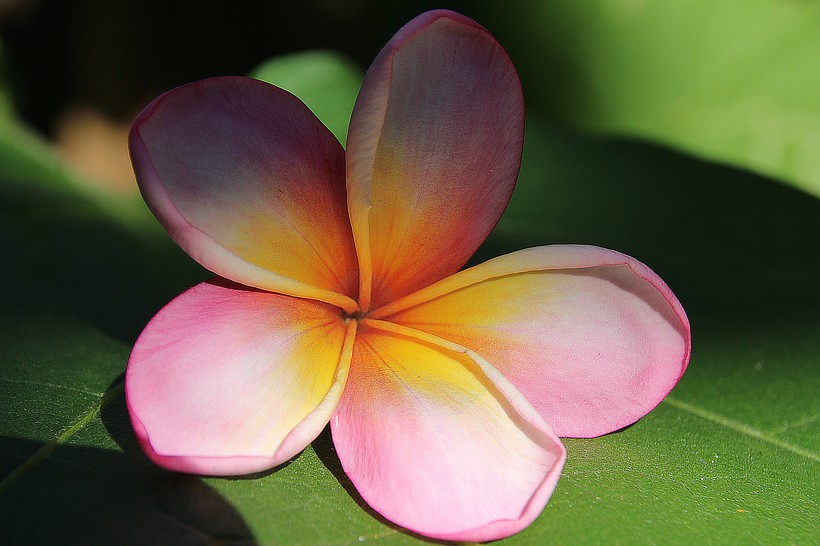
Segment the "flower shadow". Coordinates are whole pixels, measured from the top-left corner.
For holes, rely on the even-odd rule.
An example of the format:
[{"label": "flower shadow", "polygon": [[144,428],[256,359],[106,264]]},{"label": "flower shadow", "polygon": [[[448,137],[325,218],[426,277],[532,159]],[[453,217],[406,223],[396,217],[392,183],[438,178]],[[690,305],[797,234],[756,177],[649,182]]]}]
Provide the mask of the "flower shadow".
[{"label": "flower shadow", "polygon": [[[47,445],[37,441],[3,436],[0,440],[0,467],[5,469],[22,468],[3,488],[0,521],[4,539],[9,544],[104,544],[143,545],[178,544],[184,546],[207,542],[249,546],[258,543],[242,517],[221,495],[198,478],[164,471],[147,463],[136,462],[133,456],[115,450],[79,445]],[[48,456],[25,468],[33,453],[48,452]]]}]

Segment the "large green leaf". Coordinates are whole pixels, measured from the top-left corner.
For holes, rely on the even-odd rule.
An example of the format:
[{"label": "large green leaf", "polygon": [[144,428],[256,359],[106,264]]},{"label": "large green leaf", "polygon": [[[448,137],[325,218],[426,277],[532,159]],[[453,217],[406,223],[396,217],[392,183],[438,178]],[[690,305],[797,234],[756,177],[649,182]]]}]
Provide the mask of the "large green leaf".
[{"label": "large green leaf", "polygon": [[635,135],[660,141],[706,157],[737,165],[782,179],[820,197],[820,3],[812,1],[760,0],[596,0],[582,2],[519,0],[511,2],[485,2],[479,12],[494,25],[522,73],[529,104],[549,108],[553,115],[590,130]]},{"label": "large green leaf", "polygon": [[[820,337],[820,247],[806,241],[820,233],[820,201],[768,180],[641,143],[599,141],[556,129],[530,116],[522,179],[505,218],[479,253],[478,260],[524,246],[554,242],[584,242],[605,245],[634,254],[657,270],[674,288],[691,316],[695,347],[689,371],[667,401],[635,425],[604,438],[567,441],[569,460],[552,501],[532,526],[504,543],[811,543],[820,529],[817,493],[820,473]],[[344,476],[327,431],[292,462],[264,475],[232,479],[205,479],[166,472],[151,465],[140,453],[125,411],[121,379],[131,344],[152,313],[186,287],[209,276],[164,237],[141,204],[130,200],[105,201],[78,191],[44,146],[22,139],[0,138],[0,253],[0,401],[0,527],[9,543],[91,543],[182,544],[210,542],[278,544],[407,544],[420,540],[390,526],[366,508]]]}]

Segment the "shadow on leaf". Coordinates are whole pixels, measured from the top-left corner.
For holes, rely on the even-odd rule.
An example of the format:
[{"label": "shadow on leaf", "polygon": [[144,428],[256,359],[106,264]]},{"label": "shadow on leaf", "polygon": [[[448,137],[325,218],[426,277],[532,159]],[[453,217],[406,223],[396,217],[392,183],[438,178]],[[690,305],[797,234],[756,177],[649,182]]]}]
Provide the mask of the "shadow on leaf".
[{"label": "shadow on leaf", "polygon": [[[226,544],[255,544],[255,540],[243,519],[218,493],[195,477],[165,472],[145,464],[135,464],[133,457],[116,451],[80,446],[58,445],[37,467],[37,471],[22,474],[0,493],[3,507],[0,511],[0,525],[3,529],[4,539],[13,544],[128,544],[140,545],[221,543]],[[5,469],[17,467],[31,454],[43,448],[44,444],[16,438],[0,437],[0,462]]]}]

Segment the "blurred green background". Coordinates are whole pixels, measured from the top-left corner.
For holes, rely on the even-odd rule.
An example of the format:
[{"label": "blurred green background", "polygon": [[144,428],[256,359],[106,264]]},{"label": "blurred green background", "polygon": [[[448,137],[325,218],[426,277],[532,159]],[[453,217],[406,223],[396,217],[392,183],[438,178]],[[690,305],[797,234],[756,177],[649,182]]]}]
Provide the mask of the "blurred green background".
[{"label": "blurred green background", "polygon": [[298,94],[342,140],[362,73],[381,47],[400,26],[425,9],[450,6],[487,27],[506,48],[520,72],[529,114],[521,175],[508,211],[474,261],[526,246],[563,242],[594,243],[630,253],[654,268],[676,292],[693,322],[693,357],[684,379],[655,411],[624,431],[593,440],[567,440],[568,464],[550,504],[531,527],[506,542],[513,544],[811,544],[820,533],[820,198],[820,2],[809,0],[664,0],[396,2],[314,0],[301,2],[131,2],[0,1],[0,387],[0,529],[15,542],[84,543],[402,544],[418,542],[365,508],[340,469],[327,431],[290,464],[254,479],[206,479],[163,472],[146,461],[137,448],[123,407],[122,376],[130,347],[152,314],[182,290],[208,276],[164,235],[137,196],[124,143],[130,121],[148,100],[170,87],[208,76],[252,73]]},{"label": "blurred green background", "polygon": [[143,0],[134,2],[5,0],[0,9],[0,31],[5,42],[4,67],[16,109],[37,128],[63,142],[78,134],[78,127],[95,120],[127,123],[152,97],[176,85],[218,74],[246,74],[262,60],[278,54],[318,48],[336,50],[365,68],[393,31],[419,12],[436,7],[451,7],[488,25],[509,52],[520,70],[529,106],[554,121],[596,132],[624,134],[660,141],[693,154],[754,170],[820,195],[820,80],[818,75],[820,3],[809,0],[595,0],[584,2],[531,0],[446,2],[408,1],[399,2],[311,0],[297,2],[245,1],[230,7],[221,2]]}]

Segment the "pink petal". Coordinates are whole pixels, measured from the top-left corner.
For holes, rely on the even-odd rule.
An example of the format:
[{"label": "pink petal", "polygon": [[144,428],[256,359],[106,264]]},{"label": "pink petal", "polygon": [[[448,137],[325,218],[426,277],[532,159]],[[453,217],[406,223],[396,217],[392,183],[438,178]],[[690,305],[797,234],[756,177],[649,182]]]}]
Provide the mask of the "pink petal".
[{"label": "pink petal", "polygon": [[[381,51],[366,75],[351,119],[347,152],[348,205],[359,256],[361,275],[361,309],[376,307],[436,281],[458,270],[471,256],[497,222],[507,204],[518,173],[522,147],[524,116],[523,100],[517,75],[505,51],[482,26],[454,12],[441,10],[424,13],[403,27]],[[372,306],[368,303],[372,285]]]},{"label": "pink petal", "polygon": [[169,469],[203,474],[234,475],[269,469],[291,458],[313,440],[326,425],[337,404],[346,379],[355,327],[346,329],[338,308],[318,302],[254,290],[217,279],[194,287],[171,302],[153,318],[136,343],[129,360],[126,376],[127,404],[138,439],[148,456],[156,463]]},{"label": "pink petal", "polygon": [[635,259],[616,252],[594,247],[560,245],[528,249],[503,256],[469,269],[371,314],[372,318],[382,318],[434,334],[474,350],[506,376],[560,436],[591,437],[611,432],[633,423],[654,408],[675,385],[687,367],[690,351],[690,328],[685,312],[672,292],[656,274]]},{"label": "pink petal", "polygon": [[149,207],[179,245],[204,266],[218,274],[250,286],[330,302],[353,311],[358,285],[356,258],[347,212],[344,179],[344,153],[338,141],[298,99],[281,89],[250,78],[226,77],[200,81],[174,89],[155,99],[135,120],[130,136],[131,155],[140,188]]},{"label": "pink petal", "polygon": [[364,500],[387,519],[414,532],[440,539],[463,541],[483,541],[505,537],[520,531],[538,516],[555,487],[565,459],[564,447],[535,411],[511,385],[476,354],[448,342],[387,323],[364,320],[356,339],[348,384],[331,423],[334,442],[343,467]]}]

